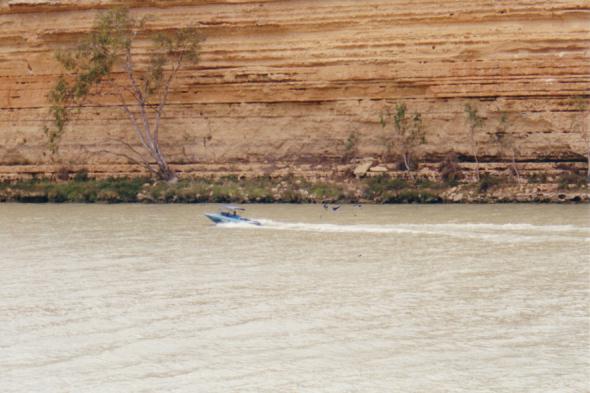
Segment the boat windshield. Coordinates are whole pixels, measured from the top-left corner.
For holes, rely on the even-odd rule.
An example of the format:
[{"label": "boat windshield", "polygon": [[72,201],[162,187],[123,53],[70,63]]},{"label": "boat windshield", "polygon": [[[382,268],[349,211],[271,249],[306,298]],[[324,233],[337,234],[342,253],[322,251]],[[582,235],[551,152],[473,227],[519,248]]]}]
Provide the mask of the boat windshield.
[{"label": "boat windshield", "polygon": [[239,212],[244,211],[246,209],[231,205],[226,205],[225,207],[224,205],[222,210],[221,215],[228,217],[240,217]]},{"label": "boat windshield", "polygon": [[239,217],[239,214],[235,211],[225,211],[220,213],[222,214],[220,215],[227,217]]}]

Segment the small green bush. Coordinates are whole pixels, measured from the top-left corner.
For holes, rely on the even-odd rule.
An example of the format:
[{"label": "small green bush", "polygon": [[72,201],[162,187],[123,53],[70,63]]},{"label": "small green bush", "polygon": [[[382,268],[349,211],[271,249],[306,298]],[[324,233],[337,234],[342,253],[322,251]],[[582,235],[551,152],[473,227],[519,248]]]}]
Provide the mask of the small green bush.
[{"label": "small green bush", "polygon": [[498,177],[495,177],[488,174],[482,174],[478,183],[478,188],[479,192],[486,192],[490,189],[503,183],[503,180]]},{"label": "small green bush", "polygon": [[367,199],[374,199],[383,196],[386,192],[391,191],[404,189],[410,187],[407,181],[403,179],[396,178],[392,178],[386,175],[382,176],[368,178],[364,194]]},{"label": "small green bush", "polygon": [[267,188],[263,187],[253,186],[249,186],[244,191],[246,196],[249,201],[263,203],[268,203],[273,202],[273,196],[271,190]]},{"label": "small green bush", "polygon": [[561,175],[558,180],[558,189],[566,189],[572,186],[579,188],[586,187],[588,183],[586,177],[577,173],[567,173]]},{"label": "small green bush", "polygon": [[442,180],[448,185],[452,187],[457,186],[461,177],[461,173],[458,164],[458,159],[455,153],[451,152],[445,156],[444,160],[440,163],[439,167],[439,171],[441,175]]},{"label": "small green bush", "polygon": [[55,189],[51,189],[47,192],[47,196],[48,202],[57,203],[62,203],[67,202],[67,195],[65,194],[60,190]]},{"label": "small green bush", "polygon": [[121,198],[119,194],[115,191],[111,190],[102,190],[98,192],[96,199],[97,201],[111,203],[116,203],[121,202]]},{"label": "small green bush", "polygon": [[89,175],[87,170],[83,169],[76,172],[73,178],[74,181],[79,182],[84,182],[89,180]]},{"label": "small green bush", "polygon": [[282,202],[287,203],[300,203],[309,202],[303,197],[299,191],[300,190],[289,189],[281,192],[280,198]]},{"label": "small green bush", "polygon": [[102,190],[110,190],[118,194],[121,202],[133,202],[137,200],[137,194],[141,191],[143,186],[148,180],[144,178],[134,178],[132,179],[109,179],[101,181],[96,182],[97,189]]},{"label": "small green bush", "polygon": [[320,182],[320,183],[313,184],[309,190],[309,193],[314,197],[323,200],[327,200],[336,201],[340,200],[344,198],[344,194],[343,189],[339,186],[332,184]]},{"label": "small green bush", "polygon": [[420,189],[438,189],[445,185],[443,185],[439,183],[434,182],[428,179],[420,178],[415,181],[415,186]]},{"label": "small green bush", "polygon": [[208,194],[209,190],[207,186],[199,183],[190,183],[182,187],[178,188],[176,192],[177,202],[182,203],[191,203],[208,202]]},{"label": "small green bush", "polygon": [[535,184],[542,184],[547,183],[547,175],[543,173],[535,173],[529,176],[528,177],[528,183]]},{"label": "small green bush", "polygon": [[232,202],[232,200],[229,196],[228,191],[225,187],[217,185],[215,185],[210,192],[210,202],[217,203],[227,203]]},{"label": "small green bush", "polygon": [[358,145],[360,141],[360,137],[358,132],[354,131],[349,134],[347,139],[344,143],[344,153],[342,157],[342,162],[347,162],[354,158],[358,153]]}]

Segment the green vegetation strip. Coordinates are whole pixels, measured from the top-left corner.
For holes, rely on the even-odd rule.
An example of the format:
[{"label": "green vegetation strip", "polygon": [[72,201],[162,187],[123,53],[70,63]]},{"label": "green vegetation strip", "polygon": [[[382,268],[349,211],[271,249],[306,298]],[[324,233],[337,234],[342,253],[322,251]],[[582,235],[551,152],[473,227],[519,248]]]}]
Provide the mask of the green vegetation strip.
[{"label": "green vegetation strip", "polygon": [[425,181],[410,182],[390,178],[385,176],[361,181],[347,182],[308,181],[300,178],[292,177],[278,178],[262,177],[251,179],[241,179],[231,176],[218,179],[185,179],[173,184],[162,182],[155,182],[146,178],[94,180],[73,180],[62,182],[57,182],[46,180],[37,180],[12,184],[0,183],[0,201],[39,203],[51,202],[56,203],[132,203],[136,202],[153,203],[269,203],[275,202],[294,203],[351,202],[368,201],[380,203],[433,203],[440,202],[439,191],[444,190],[446,186]]},{"label": "green vegetation strip", "polygon": [[[42,179],[16,183],[0,183],[0,202],[57,203],[272,203],[356,203],[360,202],[375,203],[441,203],[449,198],[444,195],[450,191],[457,193],[469,192],[481,196],[477,201],[483,202],[487,200],[485,195],[498,189],[517,186],[510,178],[496,177],[485,174],[475,183],[458,185],[454,176],[445,182],[435,182],[421,178],[410,180],[395,178],[386,175],[359,180],[350,178],[330,181],[310,181],[292,176],[276,178],[266,176],[247,179],[230,176],[215,179],[209,178],[183,179],[175,183],[158,181],[148,178],[124,178],[100,180],[89,179],[85,173],[81,173],[66,181],[57,181]],[[556,180],[559,190],[587,190],[586,179],[580,174],[564,174]],[[543,179],[531,176],[528,183],[534,184]],[[511,201],[510,196],[506,196],[502,201]]]}]

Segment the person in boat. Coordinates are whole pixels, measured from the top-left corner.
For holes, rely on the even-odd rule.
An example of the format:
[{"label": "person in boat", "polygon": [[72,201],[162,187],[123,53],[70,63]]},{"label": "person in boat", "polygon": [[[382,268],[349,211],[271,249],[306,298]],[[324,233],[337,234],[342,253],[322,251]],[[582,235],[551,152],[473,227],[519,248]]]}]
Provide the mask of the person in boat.
[{"label": "person in boat", "polygon": [[221,215],[230,218],[239,218],[240,216],[238,213],[238,208],[234,208],[233,206],[227,206],[225,207],[226,211],[221,212]]}]

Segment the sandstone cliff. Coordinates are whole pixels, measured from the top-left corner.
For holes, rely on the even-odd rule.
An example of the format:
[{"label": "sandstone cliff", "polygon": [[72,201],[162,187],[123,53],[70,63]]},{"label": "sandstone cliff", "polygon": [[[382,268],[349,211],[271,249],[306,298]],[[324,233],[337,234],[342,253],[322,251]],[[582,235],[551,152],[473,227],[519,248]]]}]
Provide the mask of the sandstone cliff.
[{"label": "sandstone cliff", "polygon": [[115,4],[128,4],[135,15],[155,15],[148,27],[153,33],[190,25],[200,26],[207,38],[199,65],[184,70],[177,80],[165,118],[164,149],[176,167],[187,172],[210,171],[271,172],[278,169],[315,171],[313,164],[323,163],[328,173],[343,154],[347,137],[354,131],[360,135],[357,157],[381,156],[385,132],[379,124],[379,113],[388,105],[404,100],[411,111],[422,112],[427,133],[427,144],[420,149],[424,161],[433,164],[451,150],[468,159],[470,153],[464,111],[465,103],[476,105],[488,120],[481,136],[482,159],[494,168],[509,158],[489,141],[503,111],[509,112],[509,129],[518,148],[518,160],[523,170],[555,169],[567,161],[580,168],[585,166],[583,137],[573,130],[572,122],[585,116],[588,130],[588,115],[579,104],[590,97],[590,4],[587,0],[445,0],[441,1],[371,0],[198,0],[194,1],[22,0],[0,0],[0,178],[49,171],[57,165],[85,166],[102,175],[133,171],[123,158],[104,153],[122,148],[105,139],[105,131],[118,132],[133,140],[125,115],[117,109],[115,100],[102,99],[99,106],[87,106],[71,124],[57,160],[48,155],[42,128],[48,121],[47,93],[60,70],[53,56],[54,50],[76,43],[91,26],[97,11]]}]

